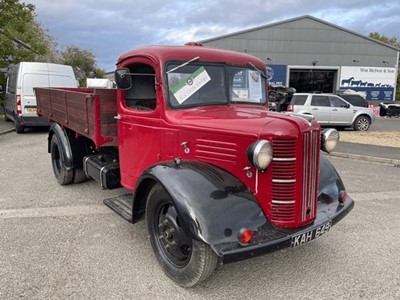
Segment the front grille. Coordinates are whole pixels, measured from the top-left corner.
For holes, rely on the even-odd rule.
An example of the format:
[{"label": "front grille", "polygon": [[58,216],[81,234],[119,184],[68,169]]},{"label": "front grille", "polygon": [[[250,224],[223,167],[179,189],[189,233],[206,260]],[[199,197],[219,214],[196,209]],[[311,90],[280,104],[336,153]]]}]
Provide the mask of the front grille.
[{"label": "front grille", "polygon": [[294,222],[296,217],[296,145],[297,139],[293,138],[289,139],[273,139],[272,142],[273,150],[272,173],[272,188],[271,211],[271,221],[275,223],[281,223]]},{"label": "front grille", "polygon": [[320,131],[308,131],[303,134],[303,150],[297,152],[297,138],[284,139],[276,138],[272,140],[273,149],[272,176],[271,222],[279,226],[293,227],[307,224],[315,218],[317,201],[318,178],[320,135]]},{"label": "front grille", "polygon": [[303,134],[303,189],[302,194],[303,198],[301,215],[301,221],[303,222],[315,217],[316,211],[317,200],[318,178],[319,157],[320,137],[320,133],[317,131],[310,131]]}]

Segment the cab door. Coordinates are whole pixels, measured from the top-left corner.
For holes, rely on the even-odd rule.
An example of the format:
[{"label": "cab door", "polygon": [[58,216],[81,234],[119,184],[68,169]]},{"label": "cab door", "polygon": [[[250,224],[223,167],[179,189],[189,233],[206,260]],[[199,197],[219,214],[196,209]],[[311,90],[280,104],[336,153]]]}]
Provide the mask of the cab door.
[{"label": "cab door", "polygon": [[136,184],[137,180],[144,170],[158,161],[160,156],[160,126],[161,110],[157,95],[155,68],[149,60],[140,57],[133,60],[125,67],[129,68],[129,72],[132,79],[132,84],[129,89],[122,91],[118,91],[119,95],[117,123],[118,131],[119,151],[121,178],[122,185],[128,189],[133,190]]}]

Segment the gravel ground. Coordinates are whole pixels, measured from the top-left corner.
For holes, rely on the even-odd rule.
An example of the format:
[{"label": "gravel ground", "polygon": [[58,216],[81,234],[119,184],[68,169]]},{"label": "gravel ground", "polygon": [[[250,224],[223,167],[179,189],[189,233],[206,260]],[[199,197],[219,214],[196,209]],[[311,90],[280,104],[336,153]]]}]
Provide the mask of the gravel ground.
[{"label": "gravel ground", "polygon": [[340,141],[345,142],[364,144],[368,144],[381,146],[398,147],[400,148],[400,132],[396,131],[386,131],[382,132],[372,131],[363,132],[355,131],[339,131],[340,137]]}]

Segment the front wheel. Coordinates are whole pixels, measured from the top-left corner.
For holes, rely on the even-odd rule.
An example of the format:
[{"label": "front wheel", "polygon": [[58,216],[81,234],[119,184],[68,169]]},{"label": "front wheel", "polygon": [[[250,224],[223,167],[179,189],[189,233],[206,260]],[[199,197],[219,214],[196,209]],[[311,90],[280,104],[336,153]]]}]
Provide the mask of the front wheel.
[{"label": "front wheel", "polygon": [[371,122],[369,118],[365,116],[361,116],[357,117],[353,125],[353,129],[356,131],[366,131],[369,129]]},{"label": "front wheel", "polygon": [[179,285],[185,287],[192,287],[197,285],[202,282],[210,276],[216,267],[218,262],[218,257],[211,248],[210,246],[200,241],[192,239],[186,232],[182,226],[182,221],[169,195],[160,184],[156,184],[151,190],[148,197],[146,208],[146,222],[152,248],[158,261],[166,275],[173,280]]}]

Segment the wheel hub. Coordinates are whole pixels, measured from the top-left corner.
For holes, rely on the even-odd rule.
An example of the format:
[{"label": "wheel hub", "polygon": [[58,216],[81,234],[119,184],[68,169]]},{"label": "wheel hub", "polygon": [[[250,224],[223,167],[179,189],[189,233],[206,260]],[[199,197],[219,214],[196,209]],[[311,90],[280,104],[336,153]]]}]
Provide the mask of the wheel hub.
[{"label": "wheel hub", "polygon": [[185,265],[190,257],[192,244],[192,240],[188,237],[186,233],[180,225],[177,213],[173,205],[168,204],[163,207],[160,210],[157,227],[158,227],[158,243],[161,247],[161,249],[166,257],[170,261],[176,265],[181,266]]}]

